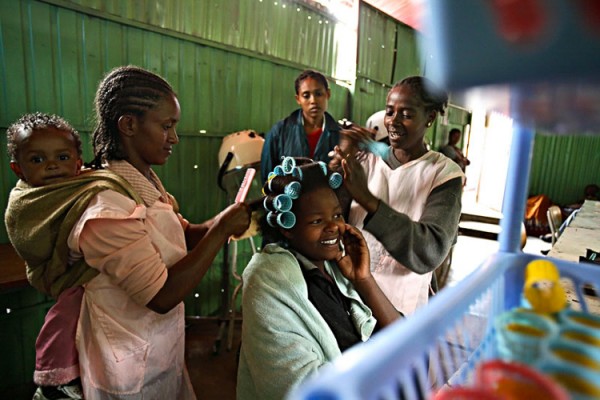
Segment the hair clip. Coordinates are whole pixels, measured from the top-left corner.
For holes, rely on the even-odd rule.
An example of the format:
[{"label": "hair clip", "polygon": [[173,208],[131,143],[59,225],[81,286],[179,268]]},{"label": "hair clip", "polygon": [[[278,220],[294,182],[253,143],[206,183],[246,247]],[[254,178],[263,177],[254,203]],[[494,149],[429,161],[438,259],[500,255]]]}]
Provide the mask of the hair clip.
[{"label": "hair clip", "polygon": [[294,167],[292,171],[292,176],[298,178],[301,182],[303,178],[303,175],[302,170],[298,167]]},{"label": "hair clip", "polygon": [[292,157],[284,157],[281,164],[281,167],[283,171],[286,175],[290,174],[296,166],[296,162],[294,158]]},{"label": "hair clip", "polygon": [[296,181],[293,181],[286,185],[284,189],[284,193],[290,197],[292,199],[296,199],[299,197],[301,190],[301,186],[300,182]]},{"label": "hair clip", "polygon": [[330,175],[329,180],[329,184],[331,188],[335,190],[341,186],[343,182],[343,178],[342,175],[337,172],[335,172]]},{"label": "hair clip", "polygon": [[284,229],[288,229],[292,228],[295,224],[296,220],[295,214],[289,211],[284,212],[280,213],[272,212],[272,211],[267,214],[267,222],[270,226],[275,228],[277,225]]},{"label": "hair clip", "polygon": [[318,163],[320,166],[325,176],[327,176],[328,170],[328,168],[325,162],[321,161],[318,161]]}]

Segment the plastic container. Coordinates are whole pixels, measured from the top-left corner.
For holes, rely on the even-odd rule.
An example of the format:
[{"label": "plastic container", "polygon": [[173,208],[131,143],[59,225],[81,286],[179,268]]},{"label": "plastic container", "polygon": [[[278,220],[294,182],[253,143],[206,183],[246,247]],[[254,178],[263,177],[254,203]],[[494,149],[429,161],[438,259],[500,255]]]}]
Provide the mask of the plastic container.
[{"label": "plastic container", "polygon": [[456,387],[454,388],[442,389],[433,396],[432,400],[504,400],[504,398],[496,394],[492,391],[484,388],[472,387]]},{"label": "plastic container", "polygon": [[559,337],[549,340],[543,353],[545,353],[541,360],[547,360],[559,363],[568,363],[589,369],[593,372],[600,374],[600,349],[594,346],[582,342]]},{"label": "plastic container", "polygon": [[573,400],[590,400],[600,398],[600,374],[579,366],[569,363],[562,363],[549,360],[538,365],[539,370],[543,372],[566,389]]},{"label": "plastic container", "polygon": [[531,365],[540,359],[545,354],[544,350],[549,340],[553,338],[558,332],[558,326],[551,318],[533,313],[528,311],[522,311],[518,309],[504,312],[495,319],[497,353],[500,358],[507,361],[516,361]]},{"label": "plastic container", "polygon": [[515,362],[508,362],[500,360],[490,360],[482,363],[477,367],[475,381],[475,385],[489,390],[505,399],[520,400],[541,399],[568,400],[569,396],[565,390],[546,375],[529,366]]}]

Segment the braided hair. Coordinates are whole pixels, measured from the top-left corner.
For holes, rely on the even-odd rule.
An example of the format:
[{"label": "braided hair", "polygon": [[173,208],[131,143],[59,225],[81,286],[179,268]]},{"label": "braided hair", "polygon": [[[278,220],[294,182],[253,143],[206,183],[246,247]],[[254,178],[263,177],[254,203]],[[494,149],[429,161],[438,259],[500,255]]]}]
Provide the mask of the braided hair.
[{"label": "braided hair", "polygon": [[448,102],[448,96],[446,92],[437,87],[428,79],[421,76],[411,76],[401,80],[394,85],[391,90],[401,86],[408,85],[421,99],[425,106],[426,112],[435,111],[441,115],[444,115]]},{"label": "braided hair", "polygon": [[127,157],[122,148],[118,124],[119,119],[122,115],[131,114],[142,118],[147,111],[156,107],[160,100],[168,96],[177,96],[170,84],[164,79],[156,74],[136,66],[121,66],[110,71],[99,84],[94,101],[96,114],[96,125],[94,129],[92,138],[95,157],[90,166],[97,169],[102,168],[102,162],[106,160],[122,160]]},{"label": "braided hair", "polygon": [[[285,242],[284,238],[280,231],[281,227],[288,229],[285,221],[278,221],[278,217],[292,214],[292,227],[295,222],[295,216],[298,206],[297,200],[305,194],[324,187],[331,188],[338,195],[342,179],[340,174],[332,171],[322,162],[317,162],[307,157],[285,157],[281,165],[276,167],[269,177],[263,188],[264,197],[263,204],[266,212],[260,221],[260,225],[264,240],[263,244],[275,242]],[[292,204],[285,205],[280,200],[283,197]],[[290,162],[296,167],[284,167]]]},{"label": "braided hair", "polygon": [[16,121],[7,128],[7,150],[11,161],[16,162],[18,154],[17,136],[21,132],[31,132],[34,130],[52,127],[65,132],[70,132],[74,139],[79,158],[82,154],[82,143],[79,133],[64,119],[56,115],[37,112],[23,115]]}]

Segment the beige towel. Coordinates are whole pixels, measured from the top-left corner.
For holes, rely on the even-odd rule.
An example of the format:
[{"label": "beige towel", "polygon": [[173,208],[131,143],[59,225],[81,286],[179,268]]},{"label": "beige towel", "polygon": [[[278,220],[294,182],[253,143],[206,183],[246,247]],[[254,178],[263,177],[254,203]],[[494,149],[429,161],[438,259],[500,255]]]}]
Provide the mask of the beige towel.
[{"label": "beige towel", "polygon": [[69,265],[67,239],[73,227],[96,194],[105,190],[113,190],[133,199],[139,204],[144,203],[128,182],[121,177],[108,170],[98,170],[83,173],[76,177],[58,183],[40,187],[33,187],[22,181],[18,181],[10,194],[5,216],[5,222],[10,240],[20,257],[25,260],[27,277],[31,285],[43,293],[56,297],[65,289],[86,283],[99,273],[80,260]]}]

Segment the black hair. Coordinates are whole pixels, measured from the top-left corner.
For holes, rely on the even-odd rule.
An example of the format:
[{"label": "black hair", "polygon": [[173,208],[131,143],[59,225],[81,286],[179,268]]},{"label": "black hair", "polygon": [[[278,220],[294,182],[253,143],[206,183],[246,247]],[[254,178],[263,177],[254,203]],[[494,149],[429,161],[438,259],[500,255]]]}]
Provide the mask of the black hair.
[{"label": "black hair", "polygon": [[419,95],[425,106],[426,112],[435,111],[441,115],[445,115],[445,108],[447,107],[448,99],[447,93],[443,90],[435,86],[433,82],[426,78],[421,76],[411,76],[401,80],[394,85],[391,90],[397,87],[406,85],[410,86],[415,93]]},{"label": "black hair", "polygon": [[[286,186],[293,182],[299,182],[301,187],[298,199],[292,201],[292,205],[291,212],[295,214],[297,210],[297,201],[305,194],[312,192],[317,189],[324,188],[331,188],[337,196],[340,189],[332,189],[329,183],[329,180],[333,172],[328,167],[325,175],[322,164],[306,157],[294,157],[297,166],[301,172],[302,178],[297,177],[292,174],[274,176],[274,177],[266,182],[263,188],[265,195],[262,200],[268,204],[272,202],[275,197],[284,193]],[[264,240],[263,244],[275,242],[281,242],[284,238],[278,227],[271,226],[267,221],[267,211],[259,221]]]},{"label": "black hair", "polygon": [[319,82],[324,86],[326,90],[329,90],[328,82],[325,76],[319,72],[314,70],[305,70],[296,78],[295,83],[295,92],[297,96],[299,93],[301,83],[306,79],[311,78]]},{"label": "black hair", "polygon": [[143,118],[147,111],[155,108],[161,99],[171,95],[176,96],[175,92],[169,83],[159,75],[136,66],[121,66],[110,71],[99,84],[94,101],[96,114],[96,125],[94,129],[92,138],[94,151],[94,159],[90,165],[94,168],[101,168],[102,162],[106,160],[123,160],[126,156],[122,148],[118,124],[119,118],[127,113]]},{"label": "black hair", "polygon": [[71,133],[75,141],[76,150],[80,158],[82,154],[82,143],[79,133],[64,119],[56,115],[37,112],[25,114],[7,128],[7,149],[10,160],[14,162],[17,160],[18,152],[17,137],[19,133],[23,131],[28,132],[39,129],[51,127]]}]

